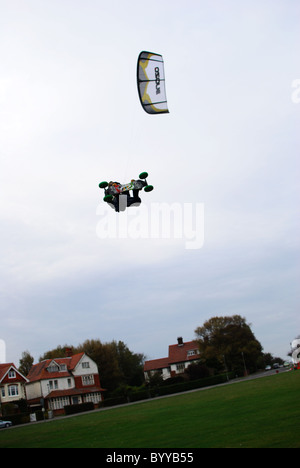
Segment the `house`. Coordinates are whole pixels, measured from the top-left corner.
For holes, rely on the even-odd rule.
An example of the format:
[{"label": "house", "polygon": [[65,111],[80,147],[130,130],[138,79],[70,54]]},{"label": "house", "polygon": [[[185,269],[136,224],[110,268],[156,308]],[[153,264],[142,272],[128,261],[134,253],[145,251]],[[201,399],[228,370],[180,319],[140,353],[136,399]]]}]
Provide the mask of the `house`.
[{"label": "house", "polygon": [[8,363],[6,364],[0,364],[0,401],[2,405],[8,403],[12,403],[22,399],[26,399],[25,389],[25,385],[29,380],[19,372],[13,363]]},{"label": "house", "polygon": [[66,358],[48,359],[40,362],[32,367],[27,377],[26,392],[28,404],[32,409],[41,406],[53,411],[56,414],[62,413],[65,406],[73,405],[88,402],[92,402],[97,406],[102,400],[102,394],[105,390],[101,388],[98,370],[96,363],[88,356],[83,352],[78,354],[65,357]]},{"label": "house", "polygon": [[148,381],[150,377],[156,373],[160,374],[164,380],[184,373],[185,369],[192,363],[196,363],[200,361],[198,343],[195,341],[183,342],[183,338],[181,337],[177,339],[177,344],[169,346],[169,354],[167,358],[163,358],[147,361],[145,361],[144,368],[144,373],[146,381]]}]

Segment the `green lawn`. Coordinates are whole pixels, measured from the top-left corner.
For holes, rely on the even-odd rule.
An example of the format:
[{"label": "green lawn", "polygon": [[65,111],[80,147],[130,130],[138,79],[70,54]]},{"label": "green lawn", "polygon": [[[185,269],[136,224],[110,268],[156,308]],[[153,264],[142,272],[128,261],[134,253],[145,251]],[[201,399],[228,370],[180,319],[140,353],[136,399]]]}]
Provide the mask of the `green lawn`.
[{"label": "green lawn", "polygon": [[68,418],[0,431],[0,448],[21,448],[25,447],[40,448],[78,447],[87,448],[95,447],[110,448],[166,448],[257,447],[300,448],[300,406],[299,402],[300,388],[300,372],[289,372],[255,380],[242,382],[162,399],[151,400],[133,405],[85,414]]}]

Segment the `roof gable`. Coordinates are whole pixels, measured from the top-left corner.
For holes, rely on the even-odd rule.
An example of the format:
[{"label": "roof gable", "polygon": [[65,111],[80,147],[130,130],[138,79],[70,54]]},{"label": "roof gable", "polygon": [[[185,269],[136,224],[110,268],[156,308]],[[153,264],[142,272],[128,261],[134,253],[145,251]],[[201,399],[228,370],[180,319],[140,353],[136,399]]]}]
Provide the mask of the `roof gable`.
[{"label": "roof gable", "polygon": [[5,364],[0,364],[0,383],[1,383],[5,380],[8,375],[9,371],[12,370],[16,373],[16,377],[14,380],[18,381],[22,381],[26,382],[28,381],[27,378],[20,373],[13,363],[9,363]]},{"label": "roof gable", "polygon": [[72,370],[74,370],[78,365],[82,359],[85,355],[85,353],[83,352],[78,354],[77,354],[71,357],[70,368]]}]

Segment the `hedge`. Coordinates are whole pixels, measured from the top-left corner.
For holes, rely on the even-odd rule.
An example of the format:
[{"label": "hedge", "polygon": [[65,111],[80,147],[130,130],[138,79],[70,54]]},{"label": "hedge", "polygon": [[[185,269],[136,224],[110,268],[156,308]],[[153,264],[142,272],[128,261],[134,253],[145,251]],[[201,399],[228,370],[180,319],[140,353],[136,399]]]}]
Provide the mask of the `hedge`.
[{"label": "hedge", "polygon": [[197,389],[225,383],[230,379],[234,378],[234,373],[227,374],[223,374],[205,378],[193,381],[188,381],[171,385],[166,385],[154,387],[149,387],[137,392],[128,392],[128,396],[123,396],[111,398],[107,398],[107,399],[101,402],[100,407],[106,407],[120,405],[128,403],[133,402],[144,400],[157,397],[169,395]]},{"label": "hedge", "polygon": [[29,423],[30,421],[30,413],[26,412],[28,413],[19,413],[5,416],[5,417],[2,418],[7,421],[11,421],[13,425],[14,426]]},{"label": "hedge", "polygon": [[78,404],[65,406],[64,408],[65,412],[66,415],[70,415],[83,412],[94,410],[94,403],[92,402],[88,402],[86,403]]},{"label": "hedge", "polygon": [[170,394],[178,393],[205,387],[221,384],[226,382],[229,378],[233,378],[233,374],[229,374],[227,378],[227,374],[221,374],[215,376],[204,378],[198,380],[190,381],[185,382],[167,386],[161,386],[149,389],[152,397],[157,396],[164,396]]}]

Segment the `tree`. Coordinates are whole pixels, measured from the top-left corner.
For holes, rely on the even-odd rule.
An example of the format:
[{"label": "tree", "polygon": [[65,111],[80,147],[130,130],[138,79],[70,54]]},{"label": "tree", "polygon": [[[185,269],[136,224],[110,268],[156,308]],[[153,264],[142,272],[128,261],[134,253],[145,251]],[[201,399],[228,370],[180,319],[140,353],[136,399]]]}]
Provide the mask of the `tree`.
[{"label": "tree", "polygon": [[191,363],[185,370],[185,374],[188,376],[189,380],[196,380],[201,379],[207,377],[209,377],[209,371],[208,367],[207,367],[201,363]]},{"label": "tree", "polygon": [[121,341],[117,342],[119,343],[113,342],[116,348],[117,357],[120,369],[122,373],[124,381],[127,385],[134,386],[139,386],[143,383],[144,379],[143,367],[145,359],[145,355],[141,354],[132,353],[129,349],[126,344]]},{"label": "tree", "polygon": [[204,361],[208,367],[214,367],[218,369],[222,368],[239,374],[243,374],[245,367],[251,371],[256,370],[258,358],[262,355],[262,347],[255,337],[246,319],[238,315],[232,316],[214,317],[204,323],[203,327],[198,327],[195,331],[198,340],[200,352]]},{"label": "tree", "polygon": [[77,348],[77,352],[83,351],[91,357],[98,365],[101,382],[102,386],[110,391],[121,385],[140,386],[143,382],[143,365],[145,357],[141,354],[137,354],[130,351],[127,345],[121,341],[117,342],[113,341],[109,343],[102,344],[99,340],[87,340]]},{"label": "tree", "polygon": [[69,349],[73,350],[73,347],[69,345],[66,345],[62,346],[60,345],[55,348],[46,352],[41,356],[40,356],[39,360],[41,363],[41,361],[49,359],[62,358],[66,357],[67,353],[68,348]]},{"label": "tree", "polygon": [[119,366],[117,355],[113,342],[109,343],[103,343],[99,340],[87,340],[76,348],[76,352],[84,352],[95,361],[98,367],[100,377],[101,385],[104,388],[109,391],[114,389],[123,383],[123,376]]},{"label": "tree", "polygon": [[19,371],[22,375],[27,376],[33,364],[34,360],[34,359],[27,350],[22,353],[22,356],[19,362]]}]

